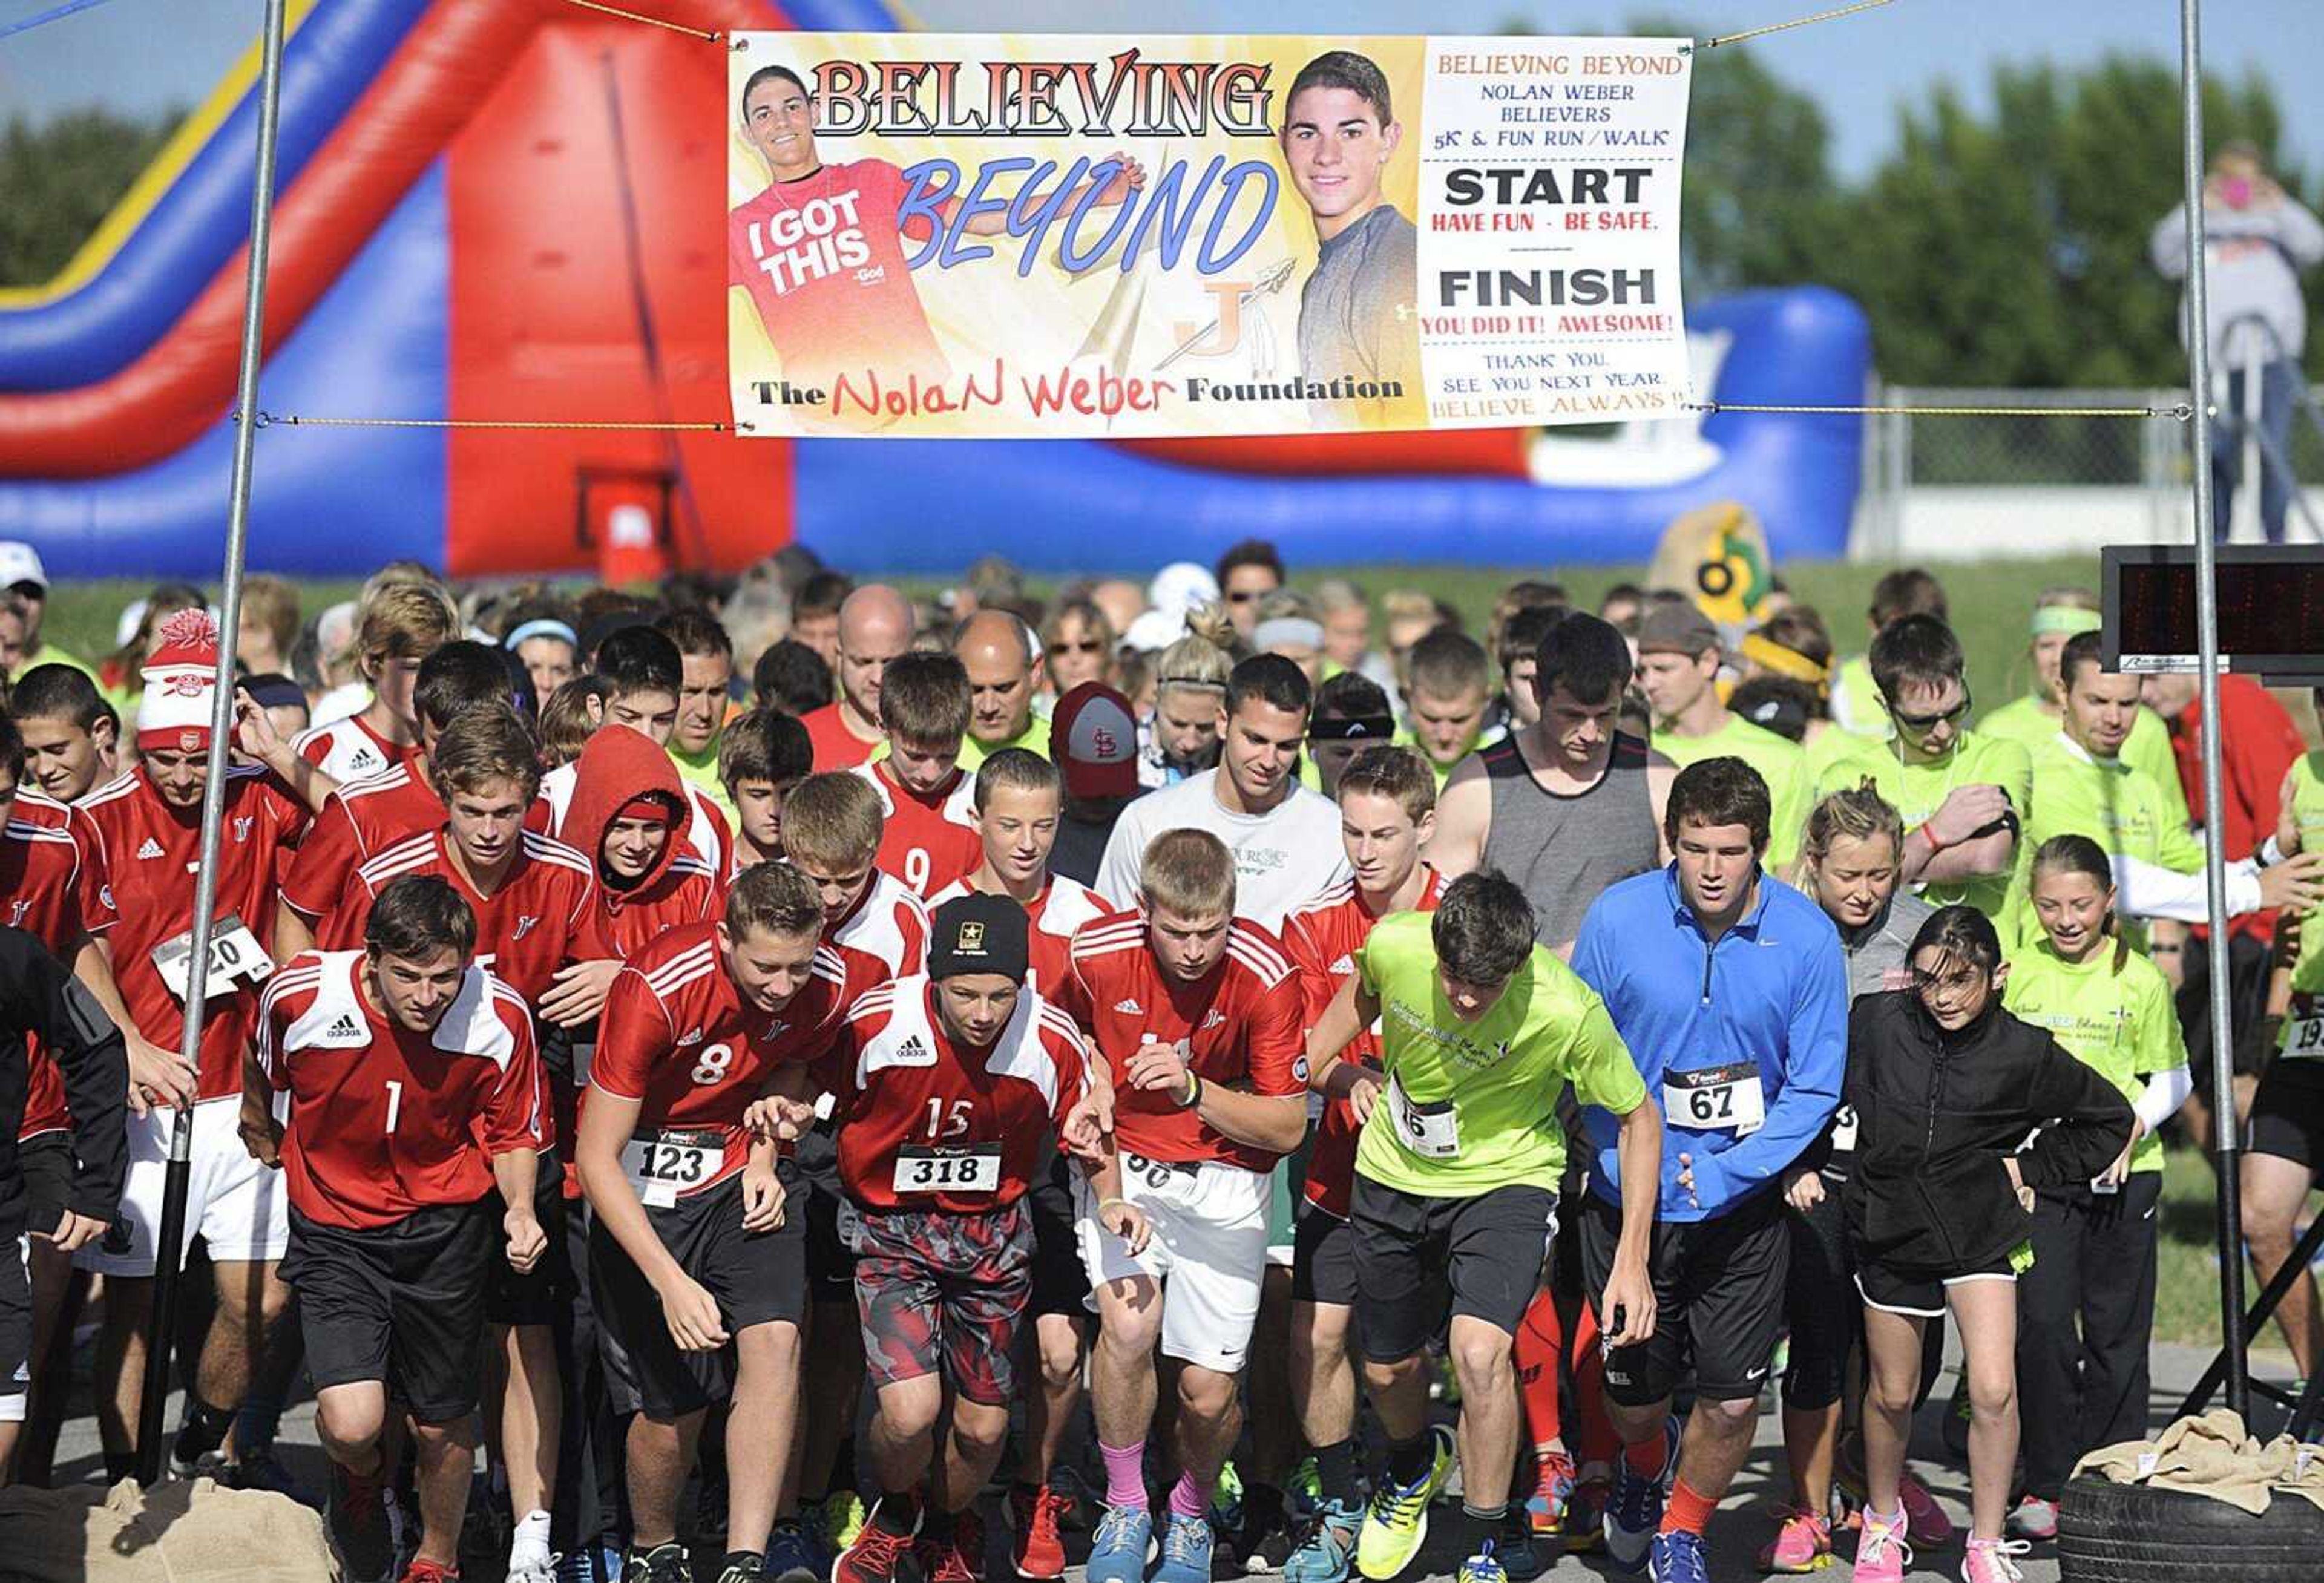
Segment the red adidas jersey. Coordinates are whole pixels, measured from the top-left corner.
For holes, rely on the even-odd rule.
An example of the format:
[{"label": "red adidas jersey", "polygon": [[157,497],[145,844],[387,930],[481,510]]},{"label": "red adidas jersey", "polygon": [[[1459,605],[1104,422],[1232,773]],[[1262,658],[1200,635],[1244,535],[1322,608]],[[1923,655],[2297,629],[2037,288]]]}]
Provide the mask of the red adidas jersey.
[{"label": "red adidas jersey", "polygon": [[[1368,910],[1354,879],[1344,880],[1286,916],[1281,938],[1285,953],[1293,962],[1300,988],[1302,1034],[1310,1032],[1354,970],[1353,954],[1361,948],[1379,916]],[[1360,1127],[1345,1100],[1326,1105],[1314,1137],[1305,1191],[1309,1202],[1341,1219],[1347,1219]],[[1365,1029],[1340,1054],[1344,1060],[1359,1062],[1378,1072],[1382,1064],[1377,1029]],[[1425,867],[1424,888],[1414,910],[1434,912],[1443,887],[1441,875]]]},{"label": "red adidas jersey", "polygon": [[838,1164],[843,1185],[857,1202],[874,1209],[924,1208],[973,1214],[1017,1202],[1046,1166],[1049,1148],[1084,1090],[1086,1061],[1084,1041],[1069,1017],[1028,989],[989,1050],[956,1046],[941,1027],[930,980],[917,975],[873,989],[853,1005],[830,1061],[839,1090]]},{"label": "red adidas jersey", "polygon": [[720,1135],[724,1148],[719,1164],[673,1183],[679,1198],[708,1190],[743,1167],[752,1141],[742,1122],[749,1105],[762,1095],[770,1073],[785,1062],[818,1060],[828,1051],[843,1023],[846,973],[835,953],[818,946],[810,977],[788,1004],[772,1015],[744,1008],[721,962],[714,925],[705,924],[671,930],[628,962],[607,994],[591,1075],[591,1087],[640,1103],[636,1131],[695,1131]]},{"label": "red adidas jersey", "polygon": [[358,869],[346,897],[324,922],[317,938],[320,947],[331,950],[361,949],[372,906],[395,879],[420,875],[442,878],[467,902],[477,918],[476,961],[532,1007],[547,993],[558,969],[570,962],[596,959],[607,953],[594,933],[597,916],[595,885],[587,861],[567,846],[528,831],[522,833],[520,856],[489,897],[474,889],[450,855],[448,832],[439,829],[390,846]]},{"label": "red adidas jersey", "polygon": [[877,865],[902,880],[924,899],[974,871],[982,862],[982,843],[973,824],[973,777],[957,769],[944,789],[928,796],[910,791],[891,778],[885,760],[861,766],[853,771],[869,780],[880,795],[884,820]]},{"label": "red adidas jersey", "polygon": [[[1114,910],[1093,890],[1068,877],[1051,875],[1038,897],[1026,907],[1028,922],[1028,970],[1026,986],[1039,991],[1050,1003],[1079,1019],[1081,1010],[1073,1002],[1074,990],[1070,964],[1070,939],[1079,928]],[[965,878],[947,887],[927,900],[929,916],[946,902],[973,893]]]},{"label": "red adidas jersey", "polygon": [[260,1017],[260,1061],[275,1088],[291,1096],[281,1156],[289,1202],[310,1220],[361,1230],[389,1226],[423,1208],[474,1203],[493,1189],[493,1157],[540,1147],[545,1119],[540,1070],[530,1016],[517,996],[484,969],[471,965],[457,998],[431,1035],[394,1026],[359,987],[363,953],[308,952],[295,958],[269,980]]},{"label": "red adidas jersey", "polygon": [[[118,920],[108,932],[115,975],[126,1008],[143,1036],[168,1050],[179,1047],[184,1009],[153,961],[155,950],[189,932],[200,844],[198,810],[167,806],[141,769],[122,777],[77,805],[91,832],[83,869],[84,915],[117,911]],[[226,789],[217,901],[217,916],[237,916],[263,946],[272,935],[280,877],[310,821],[306,807],[274,778],[256,768],[234,768]],[[211,997],[198,1058],[198,1101],[238,1098],[242,1089],[242,1060],[256,1032],[260,985],[245,975],[228,992]]]},{"label": "red adidas jersey", "polygon": [[[31,934],[69,968],[81,933],[102,933],[115,920],[109,911],[84,923],[83,902],[88,899],[81,880],[83,820],[72,808],[21,788],[0,837],[0,902],[7,908],[0,921]],[[69,1129],[70,1120],[60,1075],[35,1036],[27,1035],[27,1084],[19,1140]]]},{"label": "red adidas jersey", "polygon": [[602,885],[596,888],[597,902],[592,933],[610,956],[631,961],[668,932],[715,919],[721,913],[724,899],[714,872],[689,851],[673,859],[659,876],[636,895],[626,895]]},{"label": "red adidas jersey", "polygon": [[817,772],[851,768],[867,763],[879,741],[865,741],[856,737],[844,723],[840,704],[835,701],[798,717],[809,734],[813,755],[813,768]]},{"label": "red adidas jersey", "polygon": [[1188,984],[1167,978],[1147,945],[1145,917],[1134,912],[1112,915],[1077,930],[1071,947],[1072,968],[1093,1049],[1114,1076],[1116,1138],[1122,1150],[1164,1163],[1217,1161],[1253,1171],[1271,1170],[1277,1155],[1228,1138],[1167,1094],[1133,1089],[1122,1075],[1131,1056],[1147,1042],[1176,1045],[1203,1081],[1243,1088],[1264,1096],[1298,1095],[1305,1091],[1306,1072],[1293,967],[1272,935],[1253,924],[1234,920],[1222,963],[1202,980]]},{"label": "red adidas jersey", "polygon": [[859,989],[921,972],[924,965],[929,932],[928,908],[919,897],[890,873],[875,868],[864,892],[843,921],[824,929],[824,943],[836,952],[846,964],[851,985]]},{"label": "red adidas jersey", "polygon": [[365,779],[345,784],[327,796],[282,882],[282,898],[312,924],[328,916],[352,885],[355,869],[373,856],[405,839],[441,827],[448,812],[413,762],[407,761]]},{"label": "red adidas jersey", "polygon": [[393,744],[356,715],[314,726],[292,740],[292,750],[342,786],[377,775],[392,768],[409,763],[417,751],[415,747]]}]

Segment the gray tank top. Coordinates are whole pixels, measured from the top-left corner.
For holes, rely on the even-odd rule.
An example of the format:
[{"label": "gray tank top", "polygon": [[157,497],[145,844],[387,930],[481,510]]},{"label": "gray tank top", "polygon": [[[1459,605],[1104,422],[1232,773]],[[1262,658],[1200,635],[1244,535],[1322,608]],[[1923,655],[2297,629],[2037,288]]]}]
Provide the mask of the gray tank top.
[{"label": "gray tank top", "polygon": [[1639,739],[1618,732],[1605,771],[1591,787],[1572,795],[1548,791],[1534,778],[1513,736],[1481,751],[1490,790],[1490,824],[1483,857],[1483,865],[1499,870],[1522,888],[1536,912],[1537,941],[1553,948],[1572,942],[1591,903],[1609,886],[1659,865],[1659,836],[1647,783],[1648,747]]}]

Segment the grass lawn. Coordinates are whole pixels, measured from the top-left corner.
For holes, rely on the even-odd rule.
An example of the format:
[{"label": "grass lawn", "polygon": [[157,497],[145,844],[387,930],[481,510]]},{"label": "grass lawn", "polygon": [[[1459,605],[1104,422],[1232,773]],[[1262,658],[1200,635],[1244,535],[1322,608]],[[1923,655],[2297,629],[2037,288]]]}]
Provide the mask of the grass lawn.
[{"label": "grass lawn", "polygon": [[[2164,1192],[2159,1215],[2160,1231],[2158,1288],[2153,1338],[2159,1341],[2187,1343],[2216,1348],[2220,1343],[2216,1181],[2210,1164],[2191,1148],[2172,1147],[2166,1156]],[[2254,1341],[2262,1348],[2281,1350],[2282,1339],[2272,1324]],[[2261,1281],[2246,1262],[2246,1306],[2260,1291]],[[2324,1195],[2310,1195],[2308,1214],[2324,1213]]]},{"label": "grass lawn", "polygon": [[[2098,570],[2095,556],[1941,567],[1950,599],[1952,619],[1970,658],[1970,684],[1980,712],[2013,698],[2028,682],[2024,659],[2027,619],[2035,593],[2053,584],[2078,583],[2096,588]],[[1585,606],[1593,607],[1605,588],[1643,576],[1642,566],[1530,567],[1376,566],[1295,569],[1295,579],[1339,574],[1355,578],[1376,600],[1390,587],[1410,587],[1443,599],[1463,612],[1472,630],[1481,633],[1493,599],[1502,587],[1519,577],[1557,575]],[[1781,573],[1800,599],[1821,609],[1843,655],[1863,650],[1870,589],[1887,566],[1827,561],[1786,563]],[[150,584],[124,580],[68,584],[56,591],[47,619],[52,641],[92,661],[112,649],[118,612]],[[355,594],[355,583],[321,580],[305,585],[308,615]],[[1056,579],[1038,579],[1036,588],[1054,588]],[[908,580],[905,586],[925,590],[926,581]],[[868,577],[873,568],[848,568]]]}]

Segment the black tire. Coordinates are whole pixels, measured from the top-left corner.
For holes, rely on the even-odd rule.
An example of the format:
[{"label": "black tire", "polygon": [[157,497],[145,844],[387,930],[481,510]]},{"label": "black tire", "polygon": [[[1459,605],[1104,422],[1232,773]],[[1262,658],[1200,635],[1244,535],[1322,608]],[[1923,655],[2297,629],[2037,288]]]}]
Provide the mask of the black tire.
[{"label": "black tire", "polygon": [[2324,1512],[2303,1497],[2278,1493],[2261,1517],[2209,1496],[2083,1477],[2071,1480],[2061,1494],[2057,1551],[2061,1583],[2314,1583],[2324,1565]]}]

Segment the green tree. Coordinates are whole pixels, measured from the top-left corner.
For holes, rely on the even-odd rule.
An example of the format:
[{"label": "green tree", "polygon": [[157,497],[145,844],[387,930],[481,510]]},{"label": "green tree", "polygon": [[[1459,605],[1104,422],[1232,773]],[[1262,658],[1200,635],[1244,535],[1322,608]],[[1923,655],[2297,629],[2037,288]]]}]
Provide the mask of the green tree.
[{"label": "green tree", "polygon": [[127,119],[99,109],[61,115],[37,125],[14,116],[0,135],[0,287],[42,285],[62,269],[153,157],[184,115],[176,112],[147,121]]}]

